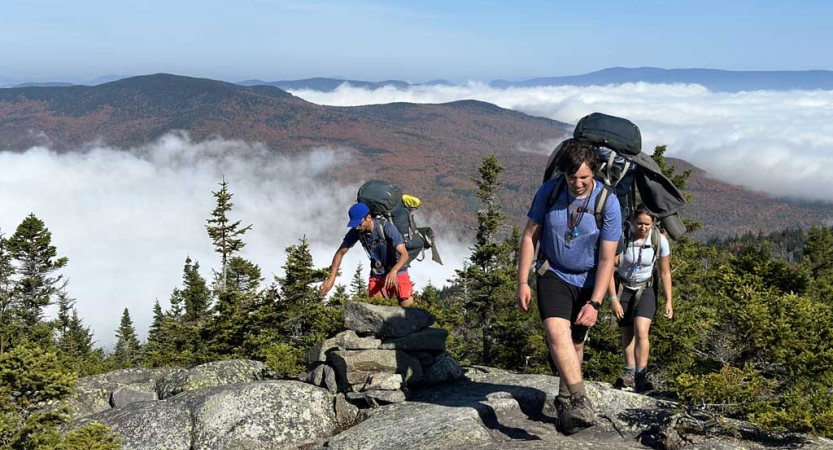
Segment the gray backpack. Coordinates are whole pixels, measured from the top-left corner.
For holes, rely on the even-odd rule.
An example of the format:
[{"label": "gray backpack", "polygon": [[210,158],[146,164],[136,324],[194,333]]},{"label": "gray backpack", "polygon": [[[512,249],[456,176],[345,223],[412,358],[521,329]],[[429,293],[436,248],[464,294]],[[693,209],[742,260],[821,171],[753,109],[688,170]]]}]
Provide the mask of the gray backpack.
[{"label": "gray backpack", "polygon": [[[424,252],[427,248],[432,250],[432,260],[442,265],[441,258],[436,248],[434,232],[430,227],[417,227],[413,215],[415,209],[409,208],[403,201],[402,191],[386,181],[372,180],[362,184],[357,193],[357,202],[363,203],[369,207],[372,216],[384,224],[385,220],[392,222],[398,231],[402,234],[409,257],[409,264],[414,261],[421,261],[424,257]],[[382,239],[387,240],[382,226],[379,230]]]}]

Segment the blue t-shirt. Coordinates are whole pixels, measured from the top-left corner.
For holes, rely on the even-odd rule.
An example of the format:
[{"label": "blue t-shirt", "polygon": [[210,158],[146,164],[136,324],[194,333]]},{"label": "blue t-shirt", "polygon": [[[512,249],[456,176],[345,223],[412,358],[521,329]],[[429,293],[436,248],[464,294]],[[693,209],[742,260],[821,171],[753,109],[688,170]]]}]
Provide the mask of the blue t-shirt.
[{"label": "blue t-shirt", "polygon": [[585,205],[585,198],[577,199],[569,195],[569,187],[565,184],[551,209],[546,211],[547,202],[556,184],[558,177],[545,183],[538,189],[528,213],[530,219],[541,226],[539,239],[544,252],[550,263],[550,270],[567,283],[579,287],[589,287],[595,285],[595,276],[587,276],[594,273],[599,259],[598,240],[619,242],[622,232],[620,205],[615,195],[610,195],[607,199],[601,231],[597,227],[595,217],[592,210],[595,206],[596,198],[603,189],[602,182],[594,181],[595,185],[587,204],[588,211],[582,215],[578,226],[578,235],[568,241],[564,238],[568,228],[568,207],[570,213],[578,217],[580,209]]},{"label": "blue t-shirt", "polygon": [[[371,261],[371,267],[370,274],[374,277],[380,277],[384,276],[391,270],[398,260],[399,256],[396,247],[404,244],[404,238],[392,222],[388,220],[380,221],[374,218],[374,229],[369,233],[362,233],[353,227],[348,231],[343,240],[342,247],[351,248],[360,240]],[[384,234],[385,240],[379,232],[382,226],[384,229]],[[403,273],[407,271],[407,266],[401,270],[397,273]]]}]

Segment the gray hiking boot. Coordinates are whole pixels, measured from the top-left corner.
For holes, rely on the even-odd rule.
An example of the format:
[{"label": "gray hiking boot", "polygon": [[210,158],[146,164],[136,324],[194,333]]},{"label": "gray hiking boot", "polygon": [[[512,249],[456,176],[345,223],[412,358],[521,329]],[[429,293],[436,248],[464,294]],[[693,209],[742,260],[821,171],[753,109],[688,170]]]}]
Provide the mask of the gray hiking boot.
[{"label": "gray hiking boot", "polygon": [[571,401],[570,397],[555,396],[554,404],[557,418],[560,422],[564,415],[571,407]]},{"label": "gray hiking boot", "polygon": [[635,387],[635,375],[634,371],[626,371],[623,376],[617,378],[615,385],[616,388],[628,390],[633,390]]},{"label": "gray hiking boot", "polygon": [[596,415],[591,402],[586,396],[580,396],[574,395],[571,399],[568,407],[564,407],[563,414],[559,416],[562,432],[567,435],[572,434],[584,428],[592,426],[596,424]]}]

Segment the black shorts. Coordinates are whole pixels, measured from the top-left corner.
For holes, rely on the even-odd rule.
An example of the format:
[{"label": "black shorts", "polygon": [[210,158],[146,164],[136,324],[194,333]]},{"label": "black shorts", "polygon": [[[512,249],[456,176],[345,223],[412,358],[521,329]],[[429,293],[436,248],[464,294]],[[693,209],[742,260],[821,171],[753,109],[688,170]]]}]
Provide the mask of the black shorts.
[{"label": "black shorts", "polygon": [[547,271],[545,275],[537,277],[537,303],[540,316],[542,320],[549,318],[561,318],[569,320],[571,324],[572,337],[573,343],[582,343],[586,338],[590,327],[575,325],[576,319],[580,311],[592,297],[593,287],[579,288],[564,281],[551,271]]},{"label": "black shorts", "polygon": [[[627,288],[622,289],[622,293],[619,300],[624,312],[624,317],[618,321],[619,327],[628,327],[633,326],[635,317],[643,317],[653,321],[657,310],[657,301],[656,294],[653,287],[649,286],[642,290],[641,298],[636,303],[635,299],[637,291]],[[617,289],[619,284],[617,279]]]}]

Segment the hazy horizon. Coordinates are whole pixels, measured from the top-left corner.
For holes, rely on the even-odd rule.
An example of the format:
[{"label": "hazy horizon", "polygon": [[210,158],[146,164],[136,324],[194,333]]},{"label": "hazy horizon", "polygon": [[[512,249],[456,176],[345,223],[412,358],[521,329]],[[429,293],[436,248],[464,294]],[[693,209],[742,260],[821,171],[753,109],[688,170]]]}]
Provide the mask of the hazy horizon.
[{"label": "hazy horizon", "polygon": [[833,69],[824,69],[814,68],[793,70],[789,69],[758,69],[736,70],[712,67],[666,67],[644,66],[606,66],[586,72],[552,73],[523,76],[511,79],[492,77],[454,79],[440,75],[419,79],[414,79],[410,77],[366,78],[360,78],[338,75],[331,75],[313,74],[299,78],[251,77],[239,77],[235,78],[221,77],[212,77],[195,73],[161,72],[153,72],[129,74],[107,74],[86,78],[70,76],[50,76],[38,78],[16,79],[7,77],[0,73],[0,87],[14,87],[21,84],[31,84],[64,83],[89,86],[101,84],[115,80],[164,73],[195,78],[212,79],[236,84],[244,82],[256,80],[268,83],[309,80],[318,78],[348,81],[358,81],[376,83],[391,81],[401,81],[414,85],[418,85],[440,80],[448,81],[461,86],[480,83],[487,84],[496,81],[520,82],[543,78],[572,77],[585,75],[611,69],[646,69],[677,70],[712,70],[726,72],[833,72]]}]

